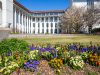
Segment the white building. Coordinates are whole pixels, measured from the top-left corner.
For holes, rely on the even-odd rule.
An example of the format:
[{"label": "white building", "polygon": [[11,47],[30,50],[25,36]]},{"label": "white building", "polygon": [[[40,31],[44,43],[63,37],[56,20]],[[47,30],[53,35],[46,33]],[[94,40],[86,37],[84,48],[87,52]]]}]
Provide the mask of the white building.
[{"label": "white building", "polygon": [[[57,34],[61,33],[60,23],[59,25],[60,20],[59,17],[66,12],[64,11],[66,10],[59,10],[43,11],[31,11],[29,10],[25,7],[19,3],[15,0],[0,0],[0,27],[9,27],[13,30],[11,31],[15,33],[30,34],[47,34],[45,33],[52,34]],[[89,5],[91,5],[93,0],[71,0],[71,6],[82,7],[86,6],[87,7]],[[100,24],[97,24],[93,26],[95,27],[93,28],[100,27]],[[83,26],[83,31],[86,31],[87,33],[88,29],[89,28],[84,28]],[[99,2],[95,2],[95,4],[97,3]],[[98,23],[100,23],[99,21]]]},{"label": "white building", "polygon": [[59,34],[61,31],[59,24],[60,20],[59,18],[64,12],[64,10],[59,10],[43,11],[31,11],[26,8],[15,0],[0,0],[0,27],[9,27],[11,28],[13,32],[18,33],[37,34],[47,34],[45,33],[52,34]]}]

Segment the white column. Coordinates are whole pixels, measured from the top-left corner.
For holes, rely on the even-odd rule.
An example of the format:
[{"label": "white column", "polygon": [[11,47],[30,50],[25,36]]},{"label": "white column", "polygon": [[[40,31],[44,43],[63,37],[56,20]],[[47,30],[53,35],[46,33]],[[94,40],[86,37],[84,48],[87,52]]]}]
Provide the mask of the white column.
[{"label": "white column", "polygon": [[24,30],[23,19],[24,21],[23,16],[23,12],[22,14],[22,35],[24,31]]},{"label": "white column", "polygon": [[46,34],[46,28],[47,30],[46,23],[46,16],[44,19],[44,34]]},{"label": "white column", "polygon": [[50,35],[51,31],[50,29],[51,29],[50,25],[51,27],[50,16],[48,19],[48,32]]},{"label": "white column", "polygon": [[28,15],[27,27],[27,32],[29,35],[29,17]]},{"label": "white column", "polygon": [[54,16],[53,18],[53,25],[52,30],[53,28],[53,34],[55,34],[55,25]]},{"label": "white column", "polygon": [[35,23],[35,34],[38,34],[38,23]]},{"label": "white column", "polygon": [[31,23],[30,16],[29,18],[29,35],[30,33],[30,25],[31,27],[30,21]]},{"label": "white column", "polygon": [[42,21],[41,23],[42,19],[41,17],[40,19],[40,30],[39,28],[40,32],[41,34],[42,32]]},{"label": "white column", "polygon": [[29,33],[29,15],[28,18],[28,26],[27,24],[28,30],[28,35]]},{"label": "white column", "polygon": [[27,24],[26,29],[28,34],[28,15],[27,17]]},{"label": "white column", "polygon": [[33,31],[33,28],[32,17],[31,18],[31,29],[30,27],[31,31],[31,35]]},{"label": "white column", "polygon": [[57,27],[57,34],[59,34],[59,17],[56,19],[58,20]]},{"label": "white column", "polygon": [[14,22],[15,27],[15,34],[17,30],[16,29],[17,29],[16,26],[17,28],[16,23],[16,6],[15,8],[15,12],[14,17],[15,15],[14,19],[15,17],[15,22],[14,20],[15,24]]},{"label": "white column", "polygon": [[24,32],[25,34],[25,13],[23,19],[24,19],[23,24]]},{"label": "white column", "polygon": [[27,31],[26,30],[26,20],[27,22],[26,17],[26,13],[25,16],[25,35]]},{"label": "white column", "polygon": [[53,34],[55,34],[55,22],[53,22]]},{"label": "white column", "polygon": [[19,16],[18,21],[19,19],[18,28],[20,34],[20,9],[19,11]]}]

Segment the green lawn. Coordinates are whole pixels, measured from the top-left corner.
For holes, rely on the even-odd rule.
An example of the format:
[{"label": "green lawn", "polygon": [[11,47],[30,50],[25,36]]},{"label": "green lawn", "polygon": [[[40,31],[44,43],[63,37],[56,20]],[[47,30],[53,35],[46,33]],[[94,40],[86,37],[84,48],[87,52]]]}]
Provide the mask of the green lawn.
[{"label": "green lawn", "polygon": [[23,38],[19,38],[22,39],[26,40],[29,44],[33,44],[31,43],[36,44],[45,44],[49,43],[52,44],[56,44],[60,43],[61,44],[71,43],[75,43],[78,42],[76,43],[89,44],[92,40],[93,44],[99,44],[100,46],[100,35],[73,35],[69,36],[65,35],[45,35],[47,36],[42,35],[38,36],[37,35],[35,36],[27,36]]}]

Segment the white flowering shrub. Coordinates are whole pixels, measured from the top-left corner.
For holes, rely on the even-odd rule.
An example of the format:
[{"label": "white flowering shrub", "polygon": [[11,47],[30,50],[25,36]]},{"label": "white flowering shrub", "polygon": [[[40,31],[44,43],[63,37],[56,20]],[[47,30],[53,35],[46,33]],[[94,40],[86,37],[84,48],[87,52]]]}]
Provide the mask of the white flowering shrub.
[{"label": "white flowering shrub", "polygon": [[74,69],[79,69],[83,68],[84,64],[85,64],[81,56],[78,55],[74,57],[71,57],[69,63],[70,61],[70,66]]},{"label": "white flowering shrub", "polygon": [[30,58],[28,59],[32,59],[35,60],[33,59],[37,60],[38,59],[39,51],[37,50],[33,50],[35,51],[30,51],[28,57]]}]

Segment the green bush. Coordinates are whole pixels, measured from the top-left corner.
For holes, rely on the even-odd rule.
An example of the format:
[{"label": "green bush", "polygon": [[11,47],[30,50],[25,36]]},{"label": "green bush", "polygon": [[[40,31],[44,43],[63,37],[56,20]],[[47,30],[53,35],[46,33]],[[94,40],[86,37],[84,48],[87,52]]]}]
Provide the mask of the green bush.
[{"label": "green bush", "polygon": [[51,53],[47,51],[46,52],[42,52],[42,57],[47,60],[51,60],[53,58],[53,54],[52,56]]},{"label": "green bush", "polygon": [[15,38],[11,38],[13,39],[6,39],[0,42],[0,54],[10,52],[17,51],[22,52],[28,50],[29,50],[28,43],[26,41],[17,39]]}]

